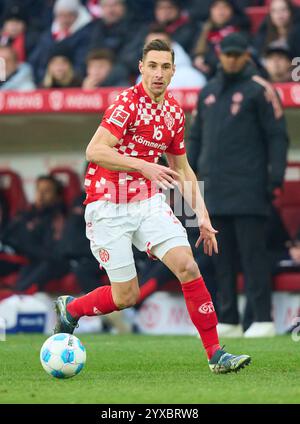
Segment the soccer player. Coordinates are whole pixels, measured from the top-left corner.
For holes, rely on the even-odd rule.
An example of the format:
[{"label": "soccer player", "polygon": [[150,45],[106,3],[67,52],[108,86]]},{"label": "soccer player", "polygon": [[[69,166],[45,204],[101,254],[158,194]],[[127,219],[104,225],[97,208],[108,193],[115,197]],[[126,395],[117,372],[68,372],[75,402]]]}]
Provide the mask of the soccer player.
[{"label": "soccer player", "polygon": [[[86,231],[94,255],[107,272],[112,285],[100,287],[82,297],[61,296],[56,301],[57,322],[54,332],[73,333],[80,317],[106,314],[133,306],[139,297],[139,288],[132,250],[132,244],[160,260],[173,272],[180,282],[189,314],[200,335],[207,354],[209,367],[215,374],[237,371],[250,363],[251,359],[248,355],[235,356],[224,351],[220,346],[217,331],[217,317],[211,298],[195,261],[187,238],[186,231],[165,201],[165,196],[159,189],[171,188],[177,185],[185,199],[195,212],[198,219],[200,235],[196,243],[197,248],[203,241],[204,253],[211,255],[218,252],[216,237],[217,232],[212,226],[194,173],[187,160],[184,141],[184,113],[171,94],[165,92],[175,71],[174,62],[174,52],[168,44],[160,40],[154,40],[145,46],[139,66],[143,82],[122,92],[106,111],[101,124],[87,147],[86,155],[89,162],[85,180],[86,194]],[[161,166],[157,162],[164,152],[171,167]]]}]

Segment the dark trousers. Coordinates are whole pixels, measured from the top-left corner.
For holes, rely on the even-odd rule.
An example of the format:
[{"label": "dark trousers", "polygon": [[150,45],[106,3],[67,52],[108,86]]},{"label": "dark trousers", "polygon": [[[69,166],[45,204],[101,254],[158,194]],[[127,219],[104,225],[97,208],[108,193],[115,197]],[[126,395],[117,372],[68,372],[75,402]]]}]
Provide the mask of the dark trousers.
[{"label": "dark trousers", "polygon": [[16,291],[24,291],[36,283],[40,291],[49,281],[55,279],[59,279],[66,275],[69,271],[69,265],[67,261],[61,260],[45,260],[43,261],[37,261],[23,267],[21,270],[16,283]]},{"label": "dark trousers", "polygon": [[245,279],[245,286],[247,301],[253,315],[253,321],[258,322],[271,321],[271,279],[269,261],[266,247],[265,230],[266,218],[258,216],[213,216],[212,221],[214,228],[218,230],[217,238],[219,247],[219,254],[214,256],[215,271],[218,288],[217,295],[218,313],[219,323],[237,324],[240,322],[237,303],[236,279],[238,270],[238,258],[239,256],[242,269]]},{"label": "dark trousers", "polygon": [[84,293],[88,293],[98,288],[101,283],[101,277],[106,274],[104,270],[100,270],[98,262],[96,261],[94,257],[88,258],[82,257],[72,261],[71,267],[71,271],[75,273],[76,276],[81,289]]}]

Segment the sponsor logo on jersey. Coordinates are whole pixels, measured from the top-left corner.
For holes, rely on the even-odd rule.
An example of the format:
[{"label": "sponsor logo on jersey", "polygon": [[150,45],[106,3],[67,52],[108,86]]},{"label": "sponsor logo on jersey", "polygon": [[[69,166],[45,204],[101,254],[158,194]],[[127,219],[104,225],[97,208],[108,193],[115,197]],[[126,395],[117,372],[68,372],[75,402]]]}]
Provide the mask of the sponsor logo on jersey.
[{"label": "sponsor logo on jersey", "polygon": [[102,312],[96,307],[93,308],[93,313],[96,315],[102,315]]},{"label": "sponsor logo on jersey", "polygon": [[167,149],[167,145],[163,143],[161,144],[153,142],[151,142],[147,140],[142,136],[135,134],[132,136],[132,140],[138,143],[146,146],[152,148],[160,149],[164,151]]},{"label": "sponsor logo on jersey", "polygon": [[207,314],[215,312],[215,309],[213,304],[210,300],[210,302],[207,302],[203,304],[199,307],[198,311],[203,314]]},{"label": "sponsor logo on jersey", "polygon": [[113,111],[113,112],[108,121],[111,122],[120,127],[123,128],[130,115],[129,113],[118,107]]},{"label": "sponsor logo on jersey", "polygon": [[149,121],[153,119],[153,116],[148,114],[149,115],[144,114],[142,115],[141,116],[141,120]]}]

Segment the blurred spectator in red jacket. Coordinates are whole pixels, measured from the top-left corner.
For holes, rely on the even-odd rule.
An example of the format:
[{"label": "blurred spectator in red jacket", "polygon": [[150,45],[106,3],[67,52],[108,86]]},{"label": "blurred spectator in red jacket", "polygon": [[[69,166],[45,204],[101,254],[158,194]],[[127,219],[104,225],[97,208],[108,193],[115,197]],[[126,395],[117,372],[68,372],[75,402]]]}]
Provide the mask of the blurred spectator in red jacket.
[{"label": "blurred spectator in red jacket", "polygon": [[[190,12],[191,16],[193,16],[193,18],[198,20],[203,21],[207,20],[209,16],[209,11],[213,0],[190,0],[190,1],[187,7]],[[265,0],[234,0],[235,4],[239,7],[239,9],[243,10],[248,7],[255,6],[264,6],[265,4]]]},{"label": "blurred spectator in red jacket", "polygon": [[204,24],[194,50],[194,66],[209,76],[214,75],[218,61],[219,52],[221,40],[231,33],[241,31],[247,32],[249,29],[249,20],[245,14],[239,9],[233,0],[213,0],[210,7],[210,12],[208,20]]},{"label": "blurred spectator in red jacket", "polygon": [[156,0],[155,5],[154,14],[155,22],[160,25],[164,27],[165,31],[169,34],[173,41],[177,42],[188,52],[190,52],[194,43],[195,39],[195,35],[199,26],[196,22],[192,20],[190,16],[186,12],[183,7],[179,0]]},{"label": "blurred spectator in red jacket", "polygon": [[0,45],[5,46],[9,45],[13,47],[17,54],[18,60],[20,62],[25,62],[28,56],[33,49],[38,40],[39,33],[28,28],[26,15],[24,10],[18,5],[13,5],[11,8],[7,10],[3,18],[3,24],[0,31]]}]

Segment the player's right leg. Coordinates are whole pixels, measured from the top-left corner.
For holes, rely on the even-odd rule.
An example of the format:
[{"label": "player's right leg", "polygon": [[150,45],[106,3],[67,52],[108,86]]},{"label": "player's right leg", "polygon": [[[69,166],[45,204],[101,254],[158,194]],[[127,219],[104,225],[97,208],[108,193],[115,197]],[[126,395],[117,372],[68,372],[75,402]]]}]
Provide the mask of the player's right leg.
[{"label": "player's right leg", "polygon": [[135,277],[129,281],[119,282],[112,282],[110,286],[102,286],[83,296],[75,299],[73,296],[59,296],[55,304],[57,319],[56,325],[53,333],[68,333],[72,334],[78,324],[79,319],[83,316],[88,316],[105,315],[115,311],[118,311],[134,305],[139,297],[139,290],[137,277]]}]

